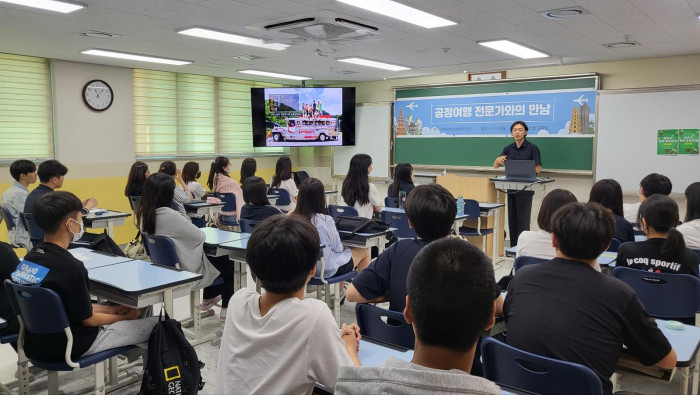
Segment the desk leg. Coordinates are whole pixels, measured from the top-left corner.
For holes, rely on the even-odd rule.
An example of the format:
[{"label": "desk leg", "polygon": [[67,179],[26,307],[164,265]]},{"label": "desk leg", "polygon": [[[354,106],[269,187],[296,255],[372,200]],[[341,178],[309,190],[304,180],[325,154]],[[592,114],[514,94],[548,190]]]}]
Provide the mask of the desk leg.
[{"label": "desk leg", "polygon": [[108,219],[107,224],[108,234],[110,238],[113,238],[113,221],[109,220]]},{"label": "desk leg", "polygon": [[500,208],[496,208],[494,216],[494,224],[493,241],[492,239],[493,245],[492,261],[494,264],[500,260],[500,253],[502,250],[501,248],[500,251],[498,246],[502,239],[500,231],[500,224],[499,220],[500,220],[499,216]]},{"label": "desk leg", "polygon": [[681,370],[681,387],[680,394],[683,395],[688,395],[688,389],[690,372],[689,367],[683,367]]},{"label": "desk leg", "polygon": [[247,263],[243,262],[240,262],[240,285],[241,289],[243,288],[247,288]]},{"label": "desk leg", "polygon": [[695,359],[695,360],[692,366],[693,368],[692,374],[691,393],[695,395],[698,394],[698,381],[700,378],[698,372],[699,371],[698,366],[697,356],[696,354]]},{"label": "desk leg", "polygon": [[191,312],[193,319],[193,331],[196,339],[201,339],[201,310],[199,309],[200,301],[200,290],[198,289],[190,292],[190,306],[192,310]]},{"label": "desk leg", "polygon": [[167,314],[168,314],[170,318],[174,318],[173,294],[173,289],[166,289],[163,293],[163,301],[165,310]]},{"label": "desk leg", "polygon": [[241,289],[241,263],[237,260],[233,262],[234,266],[234,292],[235,292]]}]

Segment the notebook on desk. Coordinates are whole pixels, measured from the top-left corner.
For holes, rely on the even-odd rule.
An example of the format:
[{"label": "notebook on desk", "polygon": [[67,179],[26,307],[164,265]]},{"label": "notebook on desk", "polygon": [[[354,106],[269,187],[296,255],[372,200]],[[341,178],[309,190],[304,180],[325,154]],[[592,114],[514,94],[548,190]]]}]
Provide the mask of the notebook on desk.
[{"label": "notebook on desk", "polygon": [[535,168],[535,160],[505,160],[505,173],[507,181],[526,182],[536,182],[537,178]]}]

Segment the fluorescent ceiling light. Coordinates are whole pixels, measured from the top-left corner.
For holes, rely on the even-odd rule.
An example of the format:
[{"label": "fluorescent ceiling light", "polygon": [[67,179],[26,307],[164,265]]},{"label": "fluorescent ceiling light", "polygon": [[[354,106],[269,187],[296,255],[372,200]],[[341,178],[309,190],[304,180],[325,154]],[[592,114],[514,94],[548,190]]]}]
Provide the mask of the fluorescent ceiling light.
[{"label": "fluorescent ceiling light", "polygon": [[497,40],[493,41],[488,41],[478,42],[478,44],[493,49],[524,59],[542,58],[550,56],[549,55],[540,51],[532,49],[508,40]]},{"label": "fluorescent ceiling light", "polygon": [[185,35],[222,41],[238,44],[258,47],[267,49],[278,50],[283,50],[290,46],[289,45],[278,43],[265,43],[262,39],[243,36],[225,32],[198,27],[181,29],[176,32]]},{"label": "fluorescent ceiling light", "polygon": [[88,50],[82,51],[83,54],[100,56],[123,59],[140,61],[174,65],[178,65],[176,66],[191,64],[192,61],[177,60],[173,59],[162,58],[136,54],[112,51],[100,49],[92,49]]},{"label": "fluorescent ceiling light", "polygon": [[428,13],[396,2],[391,0],[336,0],[344,3],[400,20],[427,28],[431,28],[456,25],[457,23]]},{"label": "fluorescent ceiling light", "polygon": [[393,71],[400,71],[409,70],[412,68],[402,66],[385,63],[356,57],[347,58],[337,59],[338,61],[343,62],[382,69]]},{"label": "fluorescent ceiling light", "polygon": [[251,74],[270,77],[276,78],[296,80],[309,80],[313,78],[308,77],[299,76],[270,72],[255,70],[241,70],[240,73]]},{"label": "fluorescent ceiling light", "polygon": [[69,13],[86,7],[82,4],[69,2],[52,0],[0,0],[0,4],[2,2],[43,9],[53,11],[64,13]]}]

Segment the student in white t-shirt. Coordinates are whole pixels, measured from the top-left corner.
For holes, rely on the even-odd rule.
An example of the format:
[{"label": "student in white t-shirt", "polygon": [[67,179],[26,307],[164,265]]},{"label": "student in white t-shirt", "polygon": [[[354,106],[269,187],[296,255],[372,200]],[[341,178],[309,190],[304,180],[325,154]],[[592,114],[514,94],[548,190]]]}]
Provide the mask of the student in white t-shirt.
[{"label": "student in white t-shirt", "polygon": [[345,325],[339,330],[330,311],[325,303],[316,299],[304,299],[305,286],[316,271],[316,263],[320,250],[320,239],[315,227],[308,219],[298,215],[268,217],[256,226],[248,242],[246,258],[252,272],[259,280],[266,291],[262,296],[246,288],[240,290],[231,298],[223,333],[213,393],[307,394],[311,392],[316,381],[334,390],[339,367],[345,365],[361,365],[357,353],[359,346],[359,327],[355,324]]},{"label": "student in white t-shirt", "polygon": [[654,194],[660,194],[668,196],[672,190],[672,184],[669,178],[663,175],[656,173],[651,173],[644,177],[640,182],[640,186],[638,192],[639,202],[633,203],[632,204],[628,203],[623,204],[624,218],[632,224],[637,224],[638,211],[641,204],[646,198]]},{"label": "student in white t-shirt", "polygon": [[685,190],[686,212],[684,223],[676,228],[683,235],[687,248],[698,250],[700,247],[700,182],[696,182],[689,185]]},{"label": "student in white t-shirt", "polygon": [[290,157],[284,156],[278,159],[276,166],[275,175],[270,179],[270,188],[278,188],[287,190],[290,196],[291,202],[289,205],[277,205],[278,208],[287,211],[293,210],[296,206],[296,202],[298,193],[298,190],[292,176],[292,163]]},{"label": "student in white t-shirt", "polygon": [[541,229],[537,231],[524,231],[519,235],[516,251],[516,256],[529,256],[546,259],[553,259],[555,256],[555,250],[552,244],[551,231],[551,221],[554,213],[561,207],[572,202],[577,202],[577,198],[570,191],[562,189],[554,189],[545,196],[541,204],[537,219],[538,227]]},{"label": "student in white t-shirt", "polygon": [[369,182],[369,174],[372,169],[372,159],[369,155],[363,154],[357,154],[352,157],[350,163],[348,173],[342,185],[341,194],[343,200],[347,206],[353,207],[357,210],[360,217],[371,218],[374,212],[380,212],[382,208],[382,199],[375,185]]}]

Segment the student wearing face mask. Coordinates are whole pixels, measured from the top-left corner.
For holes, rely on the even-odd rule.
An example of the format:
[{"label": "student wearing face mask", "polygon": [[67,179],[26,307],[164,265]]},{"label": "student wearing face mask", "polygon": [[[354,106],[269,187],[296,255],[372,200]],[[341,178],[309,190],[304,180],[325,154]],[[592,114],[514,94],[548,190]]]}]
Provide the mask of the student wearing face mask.
[{"label": "student wearing face mask", "polygon": [[244,203],[243,192],[239,184],[232,178],[229,175],[232,169],[232,165],[227,157],[219,156],[212,162],[207,184],[207,185],[211,191],[219,193],[231,193],[235,195],[236,199],[236,211],[230,212],[222,211],[220,215],[233,215],[237,216],[237,219],[240,219],[240,212]]},{"label": "student wearing face mask", "polygon": [[201,173],[198,162],[187,162],[184,166],[182,172],[182,176],[183,180],[186,184],[189,189],[192,196],[194,200],[201,200],[206,194],[206,190],[197,180],[201,177]]}]

